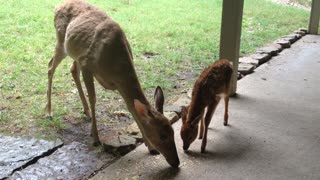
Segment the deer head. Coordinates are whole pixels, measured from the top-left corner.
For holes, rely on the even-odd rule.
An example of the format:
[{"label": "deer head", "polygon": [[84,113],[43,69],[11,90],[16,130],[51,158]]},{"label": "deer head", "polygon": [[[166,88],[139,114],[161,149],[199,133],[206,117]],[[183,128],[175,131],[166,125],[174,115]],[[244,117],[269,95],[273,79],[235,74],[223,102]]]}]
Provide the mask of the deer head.
[{"label": "deer head", "polygon": [[134,105],[138,115],[141,120],[141,124],[144,128],[144,132],[147,137],[152,144],[165,158],[170,165],[174,167],[178,167],[180,163],[177,152],[174,139],[174,132],[169,121],[163,114],[163,110],[164,98],[163,93],[160,87],[158,86],[155,92],[155,105],[156,109],[150,106],[145,105],[138,100],[134,100]]}]

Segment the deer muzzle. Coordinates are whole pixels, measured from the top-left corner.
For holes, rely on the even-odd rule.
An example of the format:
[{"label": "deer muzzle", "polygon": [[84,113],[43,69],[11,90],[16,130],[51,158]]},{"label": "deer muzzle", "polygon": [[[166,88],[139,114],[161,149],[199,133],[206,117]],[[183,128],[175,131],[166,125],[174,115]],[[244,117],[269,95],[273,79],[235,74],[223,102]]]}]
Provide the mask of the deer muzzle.
[{"label": "deer muzzle", "polygon": [[171,166],[176,168],[177,167],[180,165],[180,162],[177,151],[175,144],[172,148],[168,148],[171,149],[165,153],[163,153],[164,156],[166,160]]}]

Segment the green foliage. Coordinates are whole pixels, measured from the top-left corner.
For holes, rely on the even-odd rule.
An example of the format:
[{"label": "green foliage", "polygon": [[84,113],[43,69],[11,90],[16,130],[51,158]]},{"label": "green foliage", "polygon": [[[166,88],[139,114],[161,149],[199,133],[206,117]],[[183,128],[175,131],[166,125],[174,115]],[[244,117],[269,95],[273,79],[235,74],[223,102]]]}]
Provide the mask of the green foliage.
[{"label": "green foliage", "polygon": [[[53,132],[65,127],[61,117],[70,112],[76,112],[80,115],[82,107],[77,93],[73,92],[75,88],[69,69],[72,61],[69,57],[61,63],[56,72],[54,80],[53,101],[54,121],[47,121],[44,117],[44,109],[46,101],[47,72],[48,62],[52,56],[55,44],[55,32],[53,24],[53,10],[56,5],[62,2],[57,0],[0,0],[0,107],[5,107],[5,111],[0,109],[0,123],[7,125],[0,127],[1,132],[11,132],[14,127],[19,126],[17,133],[21,132]],[[218,58],[222,0],[160,0],[88,0],[93,4],[97,5],[117,21],[124,30],[131,45],[135,59],[135,66],[143,88],[147,93],[148,99],[151,99],[154,87],[160,85],[165,89],[167,99],[179,94],[181,90],[175,90],[171,88],[178,80],[181,72],[192,72],[196,77],[202,69]],[[244,11],[241,50],[242,55],[253,52],[257,47],[275,40],[279,37],[294,31],[300,27],[307,27],[309,13],[307,11],[275,4],[265,0],[246,0]],[[108,99],[105,103],[113,103],[111,97],[98,87],[97,97],[98,102]],[[183,88],[190,88],[193,83],[191,79],[184,83]],[[147,58],[145,53],[151,53],[155,55]]]}]

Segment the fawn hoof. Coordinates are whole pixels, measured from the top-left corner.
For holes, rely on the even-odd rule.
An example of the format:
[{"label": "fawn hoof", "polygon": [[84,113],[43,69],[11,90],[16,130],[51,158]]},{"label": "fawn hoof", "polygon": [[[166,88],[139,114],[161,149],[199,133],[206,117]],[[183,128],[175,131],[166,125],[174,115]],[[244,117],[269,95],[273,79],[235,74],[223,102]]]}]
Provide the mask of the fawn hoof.
[{"label": "fawn hoof", "polygon": [[160,154],[157,150],[153,149],[148,151],[150,152],[149,153],[152,155],[159,155]]},{"label": "fawn hoof", "polygon": [[201,148],[201,153],[205,153],[205,148]]},{"label": "fawn hoof", "polygon": [[224,126],[228,126],[228,122],[224,122]]}]

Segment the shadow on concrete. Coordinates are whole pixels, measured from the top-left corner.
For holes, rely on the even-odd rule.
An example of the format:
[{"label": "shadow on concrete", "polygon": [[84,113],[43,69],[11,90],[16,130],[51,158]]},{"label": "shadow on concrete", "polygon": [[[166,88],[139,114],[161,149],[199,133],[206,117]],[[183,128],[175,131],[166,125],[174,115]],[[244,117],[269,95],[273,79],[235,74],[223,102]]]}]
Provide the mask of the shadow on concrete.
[{"label": "shadow on concrete", "polygon": [[176,168],[168,167],[163,169],[162,169],[153,174],[153,179],[164,179],[168,180],[171,179],[175,179],[175,177],[177,177],[180,171],[180,168]]},{"label": "shadow on concrete", "polygon": [[206,152],[201,154],[200,149],[202,140],[197,140],[198,142],[194,145],[196,149],[189,150],[184,152],[184,153],[191,158],[197,158],[202,160],[200,161],[213,161],[217,160],[226,161],[234,161],[240,159],[253,149],[252,146],[254,140],[232,125],[230,124],[222,129],[210,128],[208,134],[215,134],[215,140],[209,139],[208,137]]}]

